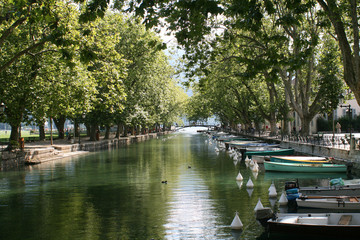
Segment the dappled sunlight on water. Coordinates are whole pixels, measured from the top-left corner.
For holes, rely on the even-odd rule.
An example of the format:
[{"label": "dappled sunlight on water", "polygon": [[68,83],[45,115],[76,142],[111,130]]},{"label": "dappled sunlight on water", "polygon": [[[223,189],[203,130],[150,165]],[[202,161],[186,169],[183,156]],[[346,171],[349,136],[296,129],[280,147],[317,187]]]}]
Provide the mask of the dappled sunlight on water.
[{"label": "dappled sunlight on water", "polygon": [[[208,128],[190,128],[141,143],[133,144],[116,150],[106,151],[35,166],[20,170],[0,172],[0,239],[26,239],[30,240],[51,239],[185,239],[256,239],[264,233],[264,229],[255,219],[254,208],[259,198],[264,206],[278,210],[277,200],[269,200],[268,189],[272,181],[277,186],[279,198],[285,181],[299,175],[266,174],[261,166],[259,172],[255,174],[242,162],[234,161],[226,151],[215,151],[217,143],[198,131]],[[298,177],[301,184],[317,184],[327,181],[328,175]],[[237,210],[245,228],[241,232],[231,231],[230,226]],[[250,190],[245,186],[250,178],[254,182],[254,188]],[[235,180],[240,170],[243,177],[242,183]]]}]

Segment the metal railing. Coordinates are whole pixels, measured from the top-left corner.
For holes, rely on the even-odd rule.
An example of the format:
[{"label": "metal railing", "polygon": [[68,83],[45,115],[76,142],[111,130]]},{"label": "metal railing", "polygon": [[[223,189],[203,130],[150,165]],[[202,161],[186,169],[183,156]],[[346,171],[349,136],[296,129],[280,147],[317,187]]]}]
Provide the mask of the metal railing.
[{"label": "metal railing", "polygon": [[[304,144],[315,145],[350,150],[350,134],[344,134],[340,135],[336,134],[335,135],[328,133],[320,133],[307,136],[302,136],[296,133],[286,135],[279,132],[275,135],[270,137],[270,131],[264,131],[260,132],[254,131],[253,132],[245,131],[240,132],[238,131],[234,131],[231,133],[235,133],[248,136],[255,137],[260,137],[270,139],[275,139],[280,141],[295,142]],[[355,137],[353,134],[352,136],[354,143],[354,149],[360,150],[360,137]]]}]

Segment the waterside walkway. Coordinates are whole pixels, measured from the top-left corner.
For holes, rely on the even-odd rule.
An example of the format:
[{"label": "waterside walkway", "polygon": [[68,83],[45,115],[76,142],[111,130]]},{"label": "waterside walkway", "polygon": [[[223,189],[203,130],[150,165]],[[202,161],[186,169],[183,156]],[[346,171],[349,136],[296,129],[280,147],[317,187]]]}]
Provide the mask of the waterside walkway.
[{"label": "waterside walkway", "polygon": [[[344,134],[318,134],[307,137],[295,136],[270,136],[267,134],[249,134],[239,134],[244,136],[256,138],[268,142],[278,143],[283,148],[293,148],[296,152],[303,153],[309,155],[330,157],[334,158],[336,163],[343,163],[351,167],[351,173],[360,176],[360,133],[354,134],[353,133],[350,141],[350,133]],[[238,134],[240,133],[230,132],[233,134]]]},{"label": "waterside walkway", "polygon": [[66,140],[54,140],[52,146],[49,140],[26,143],[25,148],[21,150],[7,151],[0,152],[0,170],[13,169],[11,168],[21,167],[25,165],[37,164],[46,162],[84,154],[88,154],[95,151],[110,149],[116,148],[158,137],[160,135],[165,135],[171,132],[160,132],[156,133],[151,133],[147,134],[117,138],[104,139],[102,136],[99,141],[89,141],[89,138],[81,138],[80,143],[75,138],[73,142]]}]

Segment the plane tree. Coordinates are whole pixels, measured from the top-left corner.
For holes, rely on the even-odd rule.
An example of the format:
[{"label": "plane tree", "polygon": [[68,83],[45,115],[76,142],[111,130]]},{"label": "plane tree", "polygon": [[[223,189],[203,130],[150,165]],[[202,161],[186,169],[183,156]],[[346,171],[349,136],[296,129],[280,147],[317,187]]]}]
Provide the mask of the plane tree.
[{"label": "plane tree", "polygon": [[[54,96],[58,95],[58,101],[65,101],[60,96],[61,91],[56,87],[49,88],[45,91],[46,87],[56,81],[50,75],[61,75],[62,71],[71,64],[67,59],[67,53],[74,49],[72,36],[68,35],[63,35],[57,40],[62,42],[62,47],[60,48],[55,44],[50,41],[45,42],[19,56],[10,64],[0,72],[0,89],[1,101],[5,103],[6,107],[6,121],[12,126],[9,149],[17,145],[17,141],[20,135],[20,125],[22,121],[30,121],[36,119],[43,122],[49,108],[49,99],[57,99]],[[40,18],[44,21],[25,20],[9,33],[2,40],[2,46],[1,50],[5,52],[0,57],[3,63],[23,49],[24,47],[37,41],[38,38],[41,38],[48,33],[48,21],[44,19]],[[76,16],[75,8],[62,4],[58,4],[57,12],[51,13],[59,17],[58,25],[68,26],[67,31],[75,32],[74,16]],[[36,108],[42,104],[41,117],[34,113],[30,119],[30,115]],[[52,92],[52,98],[47,98],[44,94],[50,96]],[[2,25],[2,29],[7,29]],[[57,69],[52,68],[57,65]],[[64,83],[59,81],[59,85]],[[63,46],[67,45],[66,50]],[[56,58],[56,63],[53,62]]]}]

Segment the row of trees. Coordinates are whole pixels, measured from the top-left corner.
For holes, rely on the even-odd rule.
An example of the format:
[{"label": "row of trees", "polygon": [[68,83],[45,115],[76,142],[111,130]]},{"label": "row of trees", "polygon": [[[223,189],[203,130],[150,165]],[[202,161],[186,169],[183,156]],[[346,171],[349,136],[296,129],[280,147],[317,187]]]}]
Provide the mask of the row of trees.
[{"label": "row of trees", "polygon": [[[319,113],[325,113],[332,114],[332,110],[336,108],[339,102],[339,97],[345,89],[343,78],[348,85],[350,94],[356,97],[360,89],[349,83],[345,64],[349,64],[343,51],[337,30],[331,23],[332,15],[327,15],[329,9],[322,9],[324,1],[318,1],[320,6],[314,1],[283,1],[244,2],[242,7],[233,2],[223,8],[223,18],[216,23],[224,29],[218,32],[215,37],[201,40],[197,43],[201,50],[197,52],[189,52],[189,62],[188,67],[199,80],[194,85],[198,93],[192,101],[203,114],[194,113],[193,118],[206,118],[212,114],[217,115],[221,122],[233,125],[240,123],[247,129],[254,123],[256,128],[266,120],[270,125],[271,134],[276,134],[276,123],[281,120],[285,122],[283,132],[290,133],[289,122],[293,120],[292,110],[296,112],[301,121],[301,134],[308,135],[311,120]],[[332,9],[337,4],[342,4],[341,12],[346,14],[347,18],[340,19],[353,27],[350,20],[359,13],[352,13],[350,5],[328,1]],[[358,43],[356,39],[360,37],[349,30],[346,36],[355,50]],[[244,17],[252,11],[258,15]],[[360,52],[356,51],[353,56],[355,61]],[[209,108],[203,109],[204,103]]]},{"label": "row of trees", "polygon": [[[342,78],[356,99],[360,101],[360,62],[358,15],[358,1],[312,0],[308,1],[296,0],[233,1],[213,0],[159,0],[113,0],[113,8],[142,16],[148,28],[167,26],[175,35],[179,43],[185,50],[187,76],[195,81],[194,88],[197,93],[188,107],[192,119],[216,114],[222,122],[250,124],[268,120],[273,134],[278,120],[290,121],[289,110],[296,111],[301,120],[302,134],[308,134],[310,120],[318,113],[332,110],[338,103],[338,96],[342,89]],[[135,100],[144,93],[138,89],[160,88],[161,84],[144,84],[138,73],[159,73],[158,68],[149,70],[147,63],[158,63],[157,57],[144,62],[141,50],[129,58],[127,50],[116,45],[117,40],[127,42],[126,38],[118,36],[127,28],[118,28],[110,35],[106,28],[114,27],[96,18],[105,16],[110,0],[51,0],[21,1],[9,0],[1,9],[1,60],[0,73],[5,85],[3,96],[10,96],[9,89],[30,87],[25,94],[9,97],[6,114],[8,122],[14,126],[30,112],[41,122],[41,116],[50,116],[60,120],[59,112],[70,110],[73,120],[85,112],[93,133],[96,125],[105,119],[110,119],[103,125],[139,124],[140,119],[149,119],[156,123],[172,114],[160,110],[173,108],[165,106],[158,101],[153,105],[154,98]],[[28,94],[37,91],[47,92],[78,82],[72,80],[67,83],[56,81],[56,87],[39,82],[37,86],[35,80],[44,79],[53,84],[55,78],[48,73],[51,68],[53,72],[77,79],[79,73],[84,81],[92,83],[76,92],[72,85],[69,92],[63,91],[58,94],[82,96],[81,101],[70,100],[72,105],[78,102],[78,107],[71,108],[50,98],[41,98],[40,93]],[[159,41],[149,40],[145,52],[154,58],[163,47]],[[33,102],[46,104],[38,114],[34,109]],[[42,67],[45,61],[53,64],[55,57],[63,62],[49,67]],[[154,96],[169,96],[164,87],[161,95],[154,91]],[[26,101],[30,97],[39,99]],[[9,79],[18,79],[15,83]],[[169,74],[158,74],[165,77]],[[140,61],[143,66],[136,65]]]},{"label": "row of trees", "polygon": [[[296,111],[301,120],[302,134],[309,134],[309,123],[318,112],[330,112],[338,103],[338,97],[341,92],[344,80],[351,94],[360,102],[359,21],[358,0],[337,1],[333,0],[279,0],[250,1],[196,0],[192,1],[182,0],[176,1],[168,0],[154,1],[150,0],[134,1],[125,1],[117,0],[117,7],[129,6],[128,10],[144,16],[147,26],[157,26],[165,20],[169,30],[173,31],[180,45],[185,47],[189,77],[196,79],[195,87],[199,93],[190,107],[193,119],[214,114],[218,116],[221,121],[229,123],[241,123],[248,125],[255,120],[257,124],[265,119],[269,121],[274,134],[276,121],[281,119],[286,122],[290,120],[289,110]],[[193,111],[195,106],[204,113]],[[208,104],[208,109],[203,108],[203,104]]]},{"label": "row of trees", "polygon": [[328,29],[321,27],[321,20],[315,7],[297,16],[299,20],[279,24],[280,19],[295,15],[288,9],[278,8],[274,14],[263,19],[259,28],[254,31],[250,29],[239,29],[236,25],[236,21],[232,20],[233,25],[213,41],[212,50],[199,76],[200,80],[196,85],[199,95],[196,100],[202,99],[201,102],[206,102],[209,107],[205,112],[217,114],[222,122],[232,124],[242,123],[248,129],[254,122],[257,130],[265,120],[270,123],[270,130],[272,134],[276,133],[276,123],[280,120],[284,121],[284,132],[290,132],[289,123],[294,117],[289,113],[295,110],[301,121],[301,134],[308,135],[310,123],[316,114],[323,112],[331,113],[337,106],[339,101],[338,97],[343,90],[342,73],[340,63],[340,55],[335,41],[328,33]]},{"label": "row of trees", "polygon": [[96,139],[96,132],[101,125],[107,128],[106,137],[108,137],[110,126],[118,125],[117,137],[129,129],[138,127],[147,128],[171,123],[178,120],[187,96],[174,80],[174,69],[169,66],[168,58],[164,53],[164,44],[153,32],[149,31],[135,18],[125,17],[121,13],[106,12],[106,3],[103,8],[80,1],[9,1],[2,3],[0,11],[0,66],[0,101],[6,105],[5,114],[0,116],[2,121],[11,124],[10,148],[17,144],[21,122],[32,122],[40,126],[40,135],[44,137],[44,124],[47,118],[54,119],[60,138],[64,138],[64,124],[66,119],[72,119],[75,123],[75,130],[80,121],[85,122],[92,141]]}]

